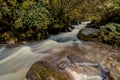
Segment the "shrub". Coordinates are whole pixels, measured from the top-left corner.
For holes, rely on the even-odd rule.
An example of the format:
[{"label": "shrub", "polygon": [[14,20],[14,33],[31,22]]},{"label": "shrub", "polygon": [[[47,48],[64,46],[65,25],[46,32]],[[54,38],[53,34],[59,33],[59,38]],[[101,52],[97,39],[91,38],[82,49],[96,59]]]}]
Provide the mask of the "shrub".
[{"label": "shrub", "polygon": [[109,43],[113,45],[117,45],[120,46],[120,33],[119,28],[120,30],[120,24],[112,23],[108,23],[110,24],[107,24],[101,27],[100,32],[101,30],[100,34],[100,38],[105,42]]},{"label": "shrub", "polygon": [[102,15],[103,14],[101,17],[101,22],[104,24],[111,22],[118,23],[120,23],[120,1],[118,0],[107,0],[103,5],[103,7],[101,8],[103,11]]},{"label": "shrub", "polygon": [[[1,5],[0,6],[1,10],[0,8],[0,26],[1,24],[0,30],[0,34],[2,35],[5,37],[1,37],[1,39],[5,41],[10,39],[5,39],[8,38],[12,38],[17,37],[19,41],[20,40],[26,40],[41,39],[46,38],[48,36],[48,32],[47,34],[46,29],[47,29],[49,24],[51,23],[52,19],[50,16],[50,14],[48,10],[44,7],[42,6],[45,5],[41,2],[37,2],[29,0],[27,0],[20,2],[16,0],[5,1],[3,0],[1,2],[0,0]],[[10,33],[10,37],[4,36],[5,35],[3,34],[8,34],[6,33]]]}]

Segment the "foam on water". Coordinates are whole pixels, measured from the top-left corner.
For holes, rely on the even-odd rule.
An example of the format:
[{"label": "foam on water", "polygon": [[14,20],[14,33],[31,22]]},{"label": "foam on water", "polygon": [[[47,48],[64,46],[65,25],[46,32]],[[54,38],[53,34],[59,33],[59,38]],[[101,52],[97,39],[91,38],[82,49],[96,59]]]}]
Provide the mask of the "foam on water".
[{"label": "foam on water", "polygon": [[4,51],[6,48],[6,46],[2,46],[1,48],[0,46],[0,53]]},{"label": "foam on water", "polygon": [[101,77],[96,75],[97,76],[89,76],[82,74],[80,74],[76,72],[71,70],[72,69],[67,68],[66,71],[67,71],[72,74],[72,75],[74,78],[74,80],[103,80]]},{"label": "foam on water", "polygon": [[32,52],[31,47],[27,46],[23,46],[25,47],[21,47],[19,50],[15,51],[14,52],[14,53],[7,57],[1,60],[0,61],[0,80],[21,80],[21,78],[23,79],[25,75],[25,74],[34,62],[38,61],[39,60],[48,55],[49,54],[41,54],[43,53],[39,54],[34,54],[34,52]]}]

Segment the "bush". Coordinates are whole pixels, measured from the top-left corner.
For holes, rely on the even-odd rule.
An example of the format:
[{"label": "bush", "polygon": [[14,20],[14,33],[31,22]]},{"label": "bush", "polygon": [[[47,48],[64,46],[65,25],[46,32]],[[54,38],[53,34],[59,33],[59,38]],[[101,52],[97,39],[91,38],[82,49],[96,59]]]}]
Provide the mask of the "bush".
[{"label": "bush", "polygon": [[101,18],[99,19],[92,20],[92,22],[91,23],[86,26],[89,27],[100,29],[101,26],[104,25],[105,25],[111,22],[118,23],[120,24],[120,1],[118,0],[105,0],[103,3],[103,5],[98,6],[98,9],[101,15]]},{"label": "bush", "polygon": [[107,24],[101,27],[100,32],[100,37],[103,41],[113,45],[117,45],[120,46],[120,30],[119,32],[120,28],[120,24],[112,23],[108,23],[110,24]]},{"label": "bush", "polygon": [[102,15],[103,14],[101,17],[101,22],[104,24],[111,22],[118,23],[120,23],[120,1],[118,0],[107,0],[103,5],[103,7],[101,8],[103,11]]},{"label": "bush", "polygon": [[[46,32],[46,28],[47,30],[49,23],[50,25],[52,21],[52,17],[51,19],[50,14],[48,10],[44,7],[43,8],[44,4],[41,2],[37,2],[29,0],[23,1],[21,2],[23,3],[16,1],[18,0],[14,0],[6,1],[2,0],[0,3],[1,3],[0,8],[1,8],[0,11],[0,25],[1,25],[0,29],[0,33],[3,37],[2,36],[0,41],[6,41],[11,39],[9,38],[16,38],[14,37],[18,38],[19,42],[21,40],[27,40],[42,39],[48,37],[48,33]],[[8,34],[9,32],[11,37],[8,37],[3,34]]]}]

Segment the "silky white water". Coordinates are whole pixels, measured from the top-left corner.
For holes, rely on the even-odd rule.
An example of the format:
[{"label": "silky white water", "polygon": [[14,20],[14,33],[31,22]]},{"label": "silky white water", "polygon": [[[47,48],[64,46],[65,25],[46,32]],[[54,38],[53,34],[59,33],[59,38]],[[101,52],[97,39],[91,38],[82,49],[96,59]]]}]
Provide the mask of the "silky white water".
[{"label": "silky white water", "polygon": [[[88,22],[84,22],[81,24],[77,25],[73,25],[75,29],[71,30],[71,32],[69,32],[61,33],[55,36],[52,36],[46,40],[42,41],[35,42],[30,44],[14,48],[6,48],[5,46],[1,47],[0,48],[0,80],[24,80],[25,78],[25,76],[27,72],[33,63],[40,60],[46,56],[47,56],[51,55],[51,51],[56,50],[54,49],[59,50],[61,50],[65,48],[67,46],[72,46],[74,44],[81,44],[81,41],[77,39],[77,37],[76,36],[80,29],[84,28]],[[76,72],[72,72],[69,68],[68,71],[69,72],[74,76],[75,80],[101,80],[101,78],[97,76],[89,77],[85,76],[87,75],[77,74]]]},{"label": "silky white water", "polygon": [[92,76],[90,77],[86,75],[80,74],[79,74],[76,72],[69,69],[65,69],[74,76],[74,80],[102,80],[102,78],[101,77],[96,75],[97,76]]}]

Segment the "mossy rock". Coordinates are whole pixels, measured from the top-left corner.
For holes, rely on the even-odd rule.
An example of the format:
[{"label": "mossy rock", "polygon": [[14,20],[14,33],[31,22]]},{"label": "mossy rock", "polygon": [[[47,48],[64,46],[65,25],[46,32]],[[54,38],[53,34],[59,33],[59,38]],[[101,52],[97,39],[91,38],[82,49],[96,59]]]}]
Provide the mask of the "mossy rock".
[{"label": "mossy rock", "polygon": [[58,71],[51,67],[48,63],[43,61],[44,62],[40,61],[35,63],[34,63],[26,75],[26,80],[70,80],[68,77],[68,75],[64,73],[62,73]]},{"label": "mossy rock", "polygon": [[81,30],[80,31],[77,35],[78,38],[84,40],[96,41],[100,40],[98,38],[99,34],[99,30],[94,28],[85,28]]}]

